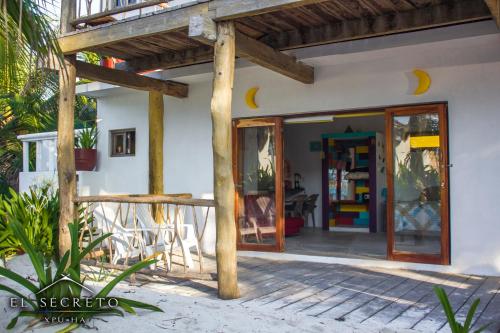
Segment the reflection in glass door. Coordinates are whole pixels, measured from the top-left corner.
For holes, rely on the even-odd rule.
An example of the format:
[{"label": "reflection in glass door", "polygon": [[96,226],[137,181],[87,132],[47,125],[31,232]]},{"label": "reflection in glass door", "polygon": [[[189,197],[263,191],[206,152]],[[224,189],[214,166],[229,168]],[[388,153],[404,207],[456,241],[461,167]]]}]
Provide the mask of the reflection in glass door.
[{"label": "reflection in glass door", "polygon": [[421,106],[387,109],[388,113],[386,118],[388,170],[388,254],[390,259],[407,261],[443,264],[449,264],[449,225],[448,190],[448,162],[446,105],[425,105]]},{"label": "reflection in glass door", "polygon": [[238,234],[238,249],[281,251],[283,247],[283,223],[282,138],[281,132],[282,122],[280,118],[265,118],[267,119],[241,120],[235,121],[235,127],[233,133],[233,139],[235,154],[234,158],[235,162],[234,170],[236,199],[236,218]]}]

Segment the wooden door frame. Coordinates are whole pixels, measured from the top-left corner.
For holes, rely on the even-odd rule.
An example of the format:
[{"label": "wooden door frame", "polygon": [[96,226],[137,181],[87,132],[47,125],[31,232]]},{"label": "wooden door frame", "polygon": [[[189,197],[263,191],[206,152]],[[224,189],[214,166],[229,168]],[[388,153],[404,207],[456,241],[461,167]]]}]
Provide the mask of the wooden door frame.
[{"label": "wooden door frame", "polygon": [[[448,127],[447,106],[445,103],[435,104],[387,108],[385,112],[386,130],[386,140],[387,198],[387,259],[397,261],[402,261],[422,263],[450,265],[450,223],[449,200],[449,186]],[[441,190],[441,251],[440,255],[425,254],[419,254],[410,252],[394,250],[394,167],[392,133],[394,116],[399,116],[421,114],[427,113],[435,113],[439,115],[440,147],[441,147],[439,160],[442,177],[440,186]]]},{"label": "wooden door frame", "polygon": [[[278,116],[274,117],[243,119],[233,119],[232,145],[233,155],[233,173],[235,188],[235,219],[237,235],[237,250],[252,250],[257,251],[280,252],[284,252],[284,195],[283,191],[284,187],[283,168],[284,161],[283,150],[283,118]],[[238,213],[239,215],[239,192],[236,188],[240,181],[239,177],[238,166],[239,161],[238,154],[238,128],[261,127],[268,127],[273,125],[275,130],[274,136],[276,153],[275,170],[275,209],[276,211],[275,220],[276,227],[275,244],[252,244],[242,243],[239,228]]]}]

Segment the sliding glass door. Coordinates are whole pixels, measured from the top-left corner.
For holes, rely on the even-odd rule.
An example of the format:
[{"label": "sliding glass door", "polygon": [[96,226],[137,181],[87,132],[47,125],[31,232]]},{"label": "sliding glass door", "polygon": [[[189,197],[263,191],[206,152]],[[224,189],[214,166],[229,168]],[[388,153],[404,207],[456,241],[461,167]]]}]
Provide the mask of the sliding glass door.
[{"label": "sliding glass door", "polygon": [[236,201],[237,245],[239,249],[267,251],[282,251],[284,244],[284,226],[283,217],[284,213],[283,196],[283,165],[282,118],[266,118],[263,119],[235,120],[233,130],[233,152]]},{"label": "sliding glass door", "polygon": [[388,259],[396,260],[440,264],[449,264],[449,218],[448,173],[447,124],[446,106],[442,104],[394,108],[387,109],[386,120],[387,152],[388,196]]}]

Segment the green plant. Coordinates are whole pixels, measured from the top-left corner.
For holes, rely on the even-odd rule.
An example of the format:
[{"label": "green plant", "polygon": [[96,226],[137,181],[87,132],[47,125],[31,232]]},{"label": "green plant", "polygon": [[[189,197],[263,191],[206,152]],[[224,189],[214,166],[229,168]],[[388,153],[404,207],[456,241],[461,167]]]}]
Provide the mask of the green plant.
[{"label": "green plant", "polygon": [[245,187],[249,190],[270,191],[274,190],[275,186],[275,179],[276,175],[274,165],[272,161],[270,161],[270,164],[265,167],[261,166],[253,173],[248,173],[245,178],[244,183]]},{"label": "green plant", "polygon": [[[10,329],[14,327],[20,317],[32,317],[47,320],[51,323],[54,318],[58,322],[63,318],[71,318],[72,322],[59,332],[68,332],[78,327],[80,323],[97,316],[108,315],[124,316],[124,312],[135,314],[134,308],[139,308],[162,312],[158,307],[137,301],[115,297],[111,298],[116,302],[116,307],[109,305],[110,293],[117,284],[132,274],[156,262],[156,260],[143,261],[135,264],[120,274],[112,280],[95,295],[91,298],[84,298],[82,292],[83,283],[80,272],[80,262],[87,255],[99,244],[112,234],[106,234],[99,237],[82,250],[79,249],[79,226],[75,224],[69,224],[71,240],[71,249],[65,253],[61,259],[52,263],[44,257],[42,253],[38,252],[28,238],[21,223],[16,220],[12,220],[9,226],[15,236],[19,238],[30,259],[38,278],[39,285],[37,286],[27,279],[5,268],[0,267],[0,274],[12,281],[27,289],[35,295],[35,300],[7,286],[0,284],[0,290],[6,291],[15,296],[22,299],[31,306],[31,310],[23,310],[13,319],[6,328]],[[45,300],[52,299],[61,300],[65,298],[71,300],[68,307],[60,305],[48,308]],[[74,300],[79,300],[77,307]],[[71,281],[63,280],[68,277]],[[52,273],[54,267],[55,273]]]},{"label": "green plant", "polygon": [[442,306],[447,318],[448,323],[452,332],[453,333],[468,333],[470,332],[479,333],[485,330],[489,325],[489,324],[483,326],[473,331],[471,327],[473,318],[478,306],[480,302],[480,299],[476,299],[471,305],[468,312],[464,323],[462,324],[458,323],[455,317],[455,313],[451,306],[446,293],[442,287],[434,286],[434,291],[438,298]]},{"label": "green plant", "polygon": [[52,256],[57,248],[57,243],[59,212],[59,199],[58,192],[52,190],[50,185],[47,184],[42,186],[30,188],[29,192],[20,194],[16,193],[13,189],[10,189],[9,197],[4,196],[0,196],[0,256],[8,256],[22,251],[20,240],[13,234],[8,226],[12,220],[19,221],[29,241],[33,244],[36,250],[48,257]]},{"label": "green plant", "polygon": [[90,127],[86,127],[80,130],[80,131],[75,139],[75,146],[78,148],[87,149],[91,149],[95,148],[97,141],[98,132],[96,126],[92,126]]}]

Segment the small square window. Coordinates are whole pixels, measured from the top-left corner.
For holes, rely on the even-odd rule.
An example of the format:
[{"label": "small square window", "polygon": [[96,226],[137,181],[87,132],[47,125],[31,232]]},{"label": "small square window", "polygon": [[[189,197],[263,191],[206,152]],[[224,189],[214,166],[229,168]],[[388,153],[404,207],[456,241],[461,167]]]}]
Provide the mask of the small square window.
[{"label": "small square window", "polygon": [[111,145],[110,149],[112,157],[123,156],[135,156],[135,129],[124,129],[122,130],[114,130],[110,131]]}]

